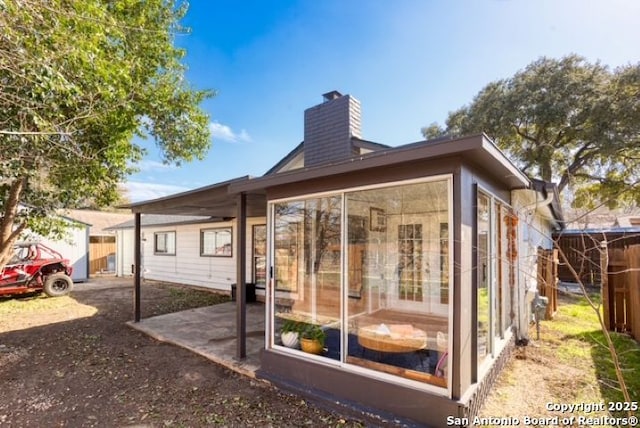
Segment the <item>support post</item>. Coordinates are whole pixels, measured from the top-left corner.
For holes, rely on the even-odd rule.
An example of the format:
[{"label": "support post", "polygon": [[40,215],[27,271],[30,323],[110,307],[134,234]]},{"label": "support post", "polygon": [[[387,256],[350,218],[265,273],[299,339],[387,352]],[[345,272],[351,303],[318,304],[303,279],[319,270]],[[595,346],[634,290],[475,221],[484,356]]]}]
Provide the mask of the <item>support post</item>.
[{"label": "support post", "polygon": [[135,213],[134,240],[134,264],[135,268],[134,277],[134,296],[133,300],[134,306],[134,322],[140,322],[140,299],[141,277],[141,213]]},{"label": "support post", "polygon": [[246,263],[246,193],[240,193],[237,197],[236,236],[237,248],[236,281],[236,325],[237,329],[236,336],[236,343],[237,347],[236,352],[237,359],[244,359],[246,356]]}]

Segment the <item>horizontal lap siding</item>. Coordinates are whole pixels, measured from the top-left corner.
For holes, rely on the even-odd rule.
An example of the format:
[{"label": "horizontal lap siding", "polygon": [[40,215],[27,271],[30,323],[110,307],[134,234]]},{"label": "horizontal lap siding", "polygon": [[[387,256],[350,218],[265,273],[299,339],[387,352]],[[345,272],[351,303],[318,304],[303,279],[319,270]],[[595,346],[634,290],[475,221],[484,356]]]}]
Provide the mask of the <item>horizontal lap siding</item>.
[{"label": "horizontal lap siding", "polygon": [[[204,224],[170,226],[153,228],[149,227],[144,228],[144,258],[143,263],[145,270],[145,278],[149,279],[179,283],[211,288],[224,291],[229,291],[235,277],[235,251],[236,243],[234,242],[233,257],[200,257],[200,229],[234,226],[230,223],[209,223]],[[154,234],[160,232],[176,232],[176,255],[154,255]]]},{"label": "horizontal lap siding", "polygon": [[[143,265],[145,270],[144,277],[153,280],[172,282],[210,288],[225,291],[230,291],[231,285],[236,282],[236,259],[238,246],[236,240],[236,221],[223,223],[207,223],[191,225],[182,225],[159,227],[144,227],[143,232]],[[233,246],[232,257],[200,257],[200,231],[204,229],[217,228],[232,227],[233,237]],[[176,232],[176,255],[154,255],[154,234],[158,232]],[[253,277],[252,226],[256,224],[265,224],[265,218],[250,218],[247,222],[247,261],[246,274],[247,282],[251,281]]]}]

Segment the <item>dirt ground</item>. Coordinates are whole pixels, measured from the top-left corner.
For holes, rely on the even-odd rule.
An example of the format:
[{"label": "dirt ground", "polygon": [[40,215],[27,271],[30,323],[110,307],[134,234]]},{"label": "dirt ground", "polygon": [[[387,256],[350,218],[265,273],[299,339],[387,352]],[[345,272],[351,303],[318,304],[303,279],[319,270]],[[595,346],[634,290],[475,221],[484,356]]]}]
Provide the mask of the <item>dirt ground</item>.
[{"label": "dirt ground", "polygon": [[[24,311],[0,317],[0,427],[146,427],[257,426],[362,426],[358,422],[324,410],[296,396],[282,392],[264,383],[236,374],[184,349],[159,342],[125,325],[132,317],[132,293],[130,280],[124,282],[112,279],[103,279],[84,284],[78,284],[70,297],[71,304],[36,312]],[[174,296],[167,287],[144,285],[142,292],[142,316],[146,317],[177,310]],[[8,302],[0,300],[0,306]]]},{"label": "dirt ground", "polygon": [[[40,298],[45,306],[37,311],[24,310],[2,311],[2,305],[16,304],[0,298],[0,427],[192,427],[213,426],[256,427],[383,426],[383,422],[373,424],[333,413],[301,398],[276,389],[265,383],[236,374],[184,349],[159,342],[125,325],[132,317],[132,281],[105,278],[78,285],[71,296],[56,299]],[[528,416],[537,417],[554,415],[545,409],[545,403],[566,403],[601,400],[594,366],[585,353],[567,359],[558,358],[557,349],[566,339],[558,338],[519,349],[501,374],[481,412],[484,417]],[[193,298],[193,289],[170,287],[160,284],[144,284],[142,292],[142,317],[146,317],[209,304],[206,299]],[[551,332],[543,329],[543,336],[552,338]]]}]

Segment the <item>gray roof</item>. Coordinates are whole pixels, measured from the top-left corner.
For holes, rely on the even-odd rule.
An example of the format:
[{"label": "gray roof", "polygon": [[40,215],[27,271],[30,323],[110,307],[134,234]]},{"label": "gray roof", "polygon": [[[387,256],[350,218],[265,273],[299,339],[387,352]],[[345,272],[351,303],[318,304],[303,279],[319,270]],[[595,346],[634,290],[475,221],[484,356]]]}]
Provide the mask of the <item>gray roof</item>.
[{"label": "gray roof", "polygon": [[426,140],[387,149],[378,150],[341,161],[313,167],[306,167],[276,174],[270,174],[259,177],[239,180],[229,185],[230,194],[244,192],[259,191],[273,186],[288,185],[306,180],[338,176],[345,173],[394,165],[398,165],[419,159],[436,159],[451,156],[463,158],[483,169],[510,189],[527,188],[531,185],[530,179],[510,161],[484,133],[454,139],[442,138],[431,140]]},{"label": "gray roof", "polygon": [[574,229],[566,229],[556,234],[561,235],[579,235],[586,234],[584,235],[607,234],[616,234],[631,235],[640,234],[640,227],[619,227],[612,226],[608,227],[598,228]]},{"label": "gray roof", "polygon": [[[392,148],[391,146],[362,139],[355,137],[351,137],[350,142],[353,152],[356,149],[365,149],[374,151]],[[263,175],[270,175],[276,173],[285,165],[292,160],[295,156],[304,151],[304,141],[299,144]]]},{"label": "gray roof", "polygon": [[[511,190],[531,187],[531,181],[483,133],[462,138],[421,141],[397,147],[376,150],[340,161],[312,167],[305,167],[255,178],[245,176],[158,199],[134,203],[127,206],[135,212],[153,214],[192,215],[198,213],[209,214],[219,219],[223,217],[231,218],[237,216],[240,196],[246,197],[246,216],[251,217],[262,217],[266,215],[267,200],[266,195],[267,189],[279,186],[294,186],[302,182],[317,179],[335,178],[347,173],[373,171],[380,167],[387,168],[396,167],[420,160],[433,160],[453,157],[466,160],[469,164],[474,165]],[[359,144],[375,144],[361,140]]]}]

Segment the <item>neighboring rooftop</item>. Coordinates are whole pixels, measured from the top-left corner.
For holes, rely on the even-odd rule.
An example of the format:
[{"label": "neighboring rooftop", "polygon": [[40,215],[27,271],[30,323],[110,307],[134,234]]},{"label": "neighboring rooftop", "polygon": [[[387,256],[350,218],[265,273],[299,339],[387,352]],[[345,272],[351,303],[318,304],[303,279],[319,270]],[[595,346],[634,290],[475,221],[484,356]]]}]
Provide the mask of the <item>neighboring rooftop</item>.
[{"label": "neighboring rooftop", "polygon": [[586,229],[595,230],[605,230],[620,228],[636,228],[640,227],[640,208],[629,208],[629,207],[611,210],[603,206],[587,212],[583,210],[568,208],[565,211],[565,218],[568,223],[567,228],[582,230]]},{"label": "neighboring rooftop", "polygon": [[121,212],[109,212],[93,210],[72,209],[63,211],[62,215],[77,221],[90,225],[90,228],[89,232],[91,236],[107,235],[111,234],[107,228],[134,218],[131,213]]},{"label": "neighboring rooftop", "polygon": [[623,227],[633,227],[640,228],[640,215],[631,215],[627,216],[621,216],[617,217],[614,226]]}]

